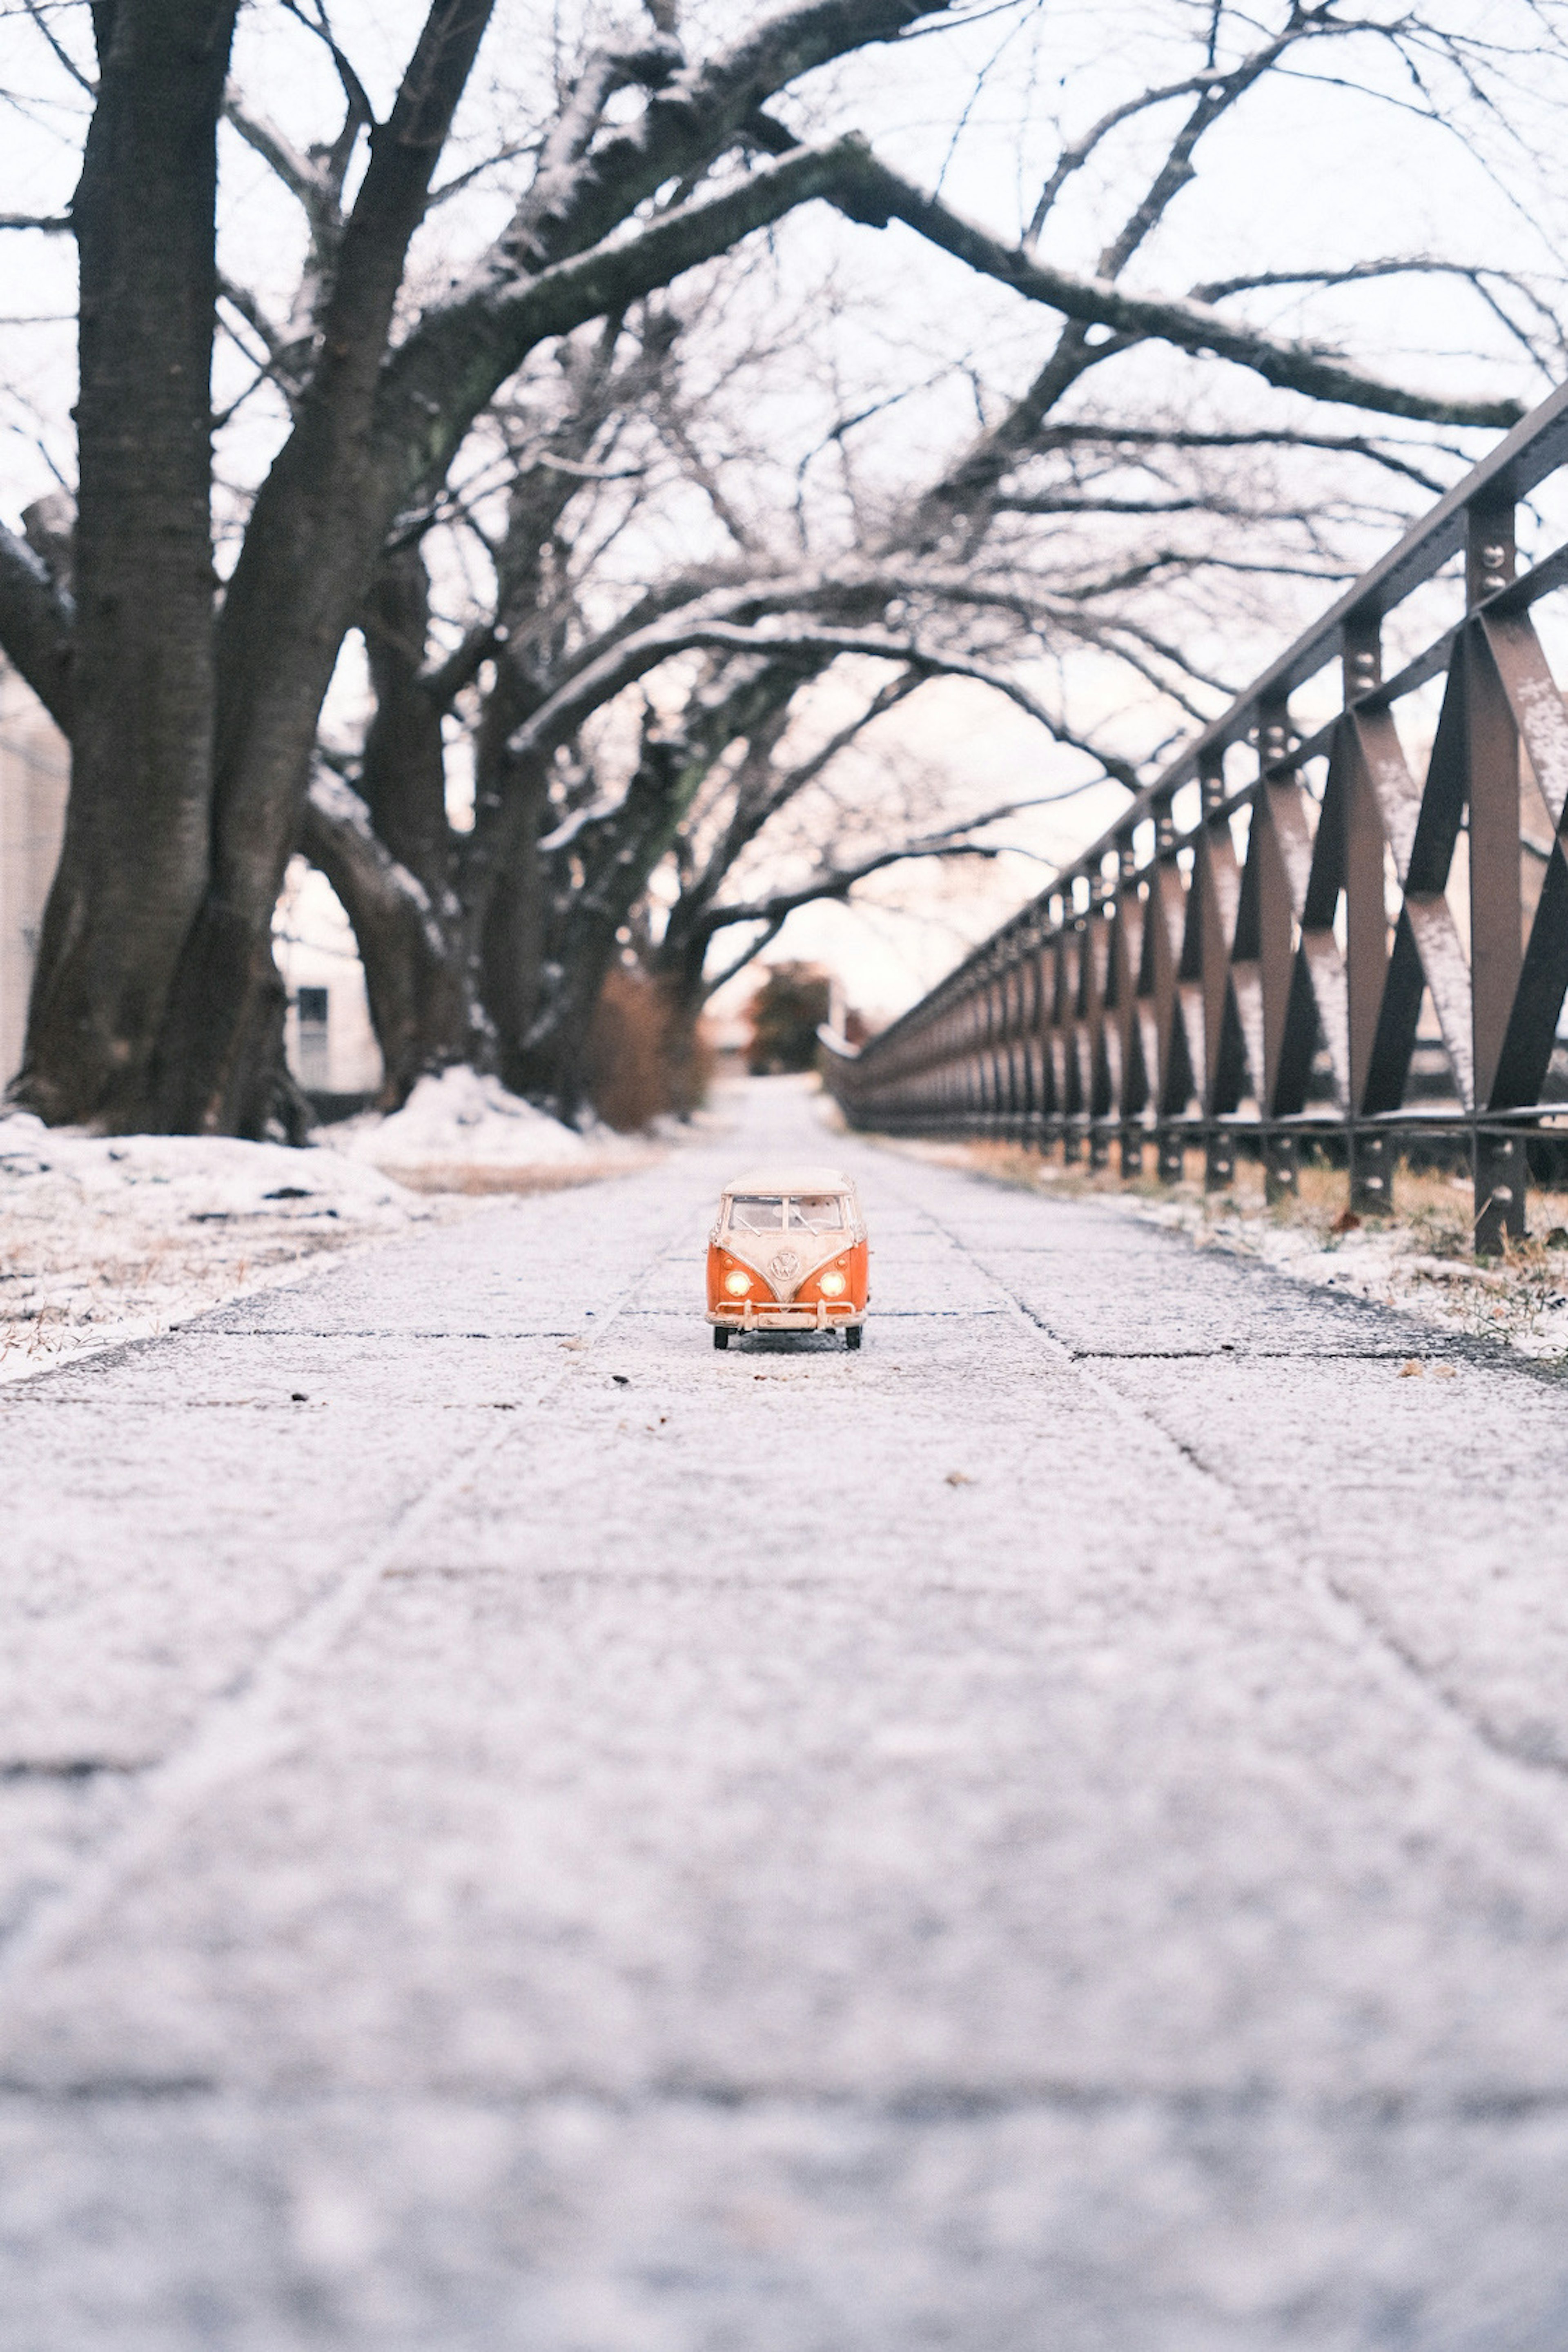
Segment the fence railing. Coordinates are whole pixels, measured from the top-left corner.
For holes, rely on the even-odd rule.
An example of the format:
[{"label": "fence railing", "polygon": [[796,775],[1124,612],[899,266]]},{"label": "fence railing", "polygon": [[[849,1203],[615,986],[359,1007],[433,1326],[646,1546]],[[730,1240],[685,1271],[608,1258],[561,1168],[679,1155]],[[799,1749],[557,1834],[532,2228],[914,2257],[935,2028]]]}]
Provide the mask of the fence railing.
[{"label": "fence railing", "polygon": [[[1515,509],[1568,463],[1568,385],[1531,414],[1140,796],[1100,839],[921,1001],[857,1054],[830,1052],[828,1081],[853,1126],[897,1133],[1016,1139],[1138,1174],[1151,1150],[1163,1177],[1180,1177],[1187,1150],[1201,1144],[1210,1188],[1231,1182],[1238,1147],[1260,1154],[1271,1196],[1295,1188],[1303,1141],[1328,1143],[1348,1159],[1352,1209],[1391,1208],[1394,1159],[1419,1139],[1468,1151],[1474,1172],[1478,1250],[1524,1235],[1530,1139],[1568,1121],[1568,1057],[1556,1050],[1568,973],[1568,719],[1531,614],[1540,601],[1568,584],[1568,544],[1519,572]],[[1455,617],[1425,649],[1384,678],[1383,640],[1389,615],[1452,565]],[[1305,737],[1292,721],[1289,698],[1337,662],[1334,715]],[[1413,728],[1395,723],[1400,704],[1445,679],[1423,774],[1412,763]]]}]

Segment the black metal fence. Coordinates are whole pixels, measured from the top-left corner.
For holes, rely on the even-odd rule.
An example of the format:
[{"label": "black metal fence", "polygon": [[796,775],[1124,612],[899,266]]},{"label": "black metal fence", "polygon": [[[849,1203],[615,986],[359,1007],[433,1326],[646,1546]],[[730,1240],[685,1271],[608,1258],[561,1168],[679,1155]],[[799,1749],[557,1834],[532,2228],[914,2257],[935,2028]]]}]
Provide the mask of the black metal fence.
[{"label": "black metal fence", "polygon": [[[1529,1153],[1557,1122],[1568,1139],[1568,1060],[1557,1045],[1568,973],[1568,716],[1538,635],[1534,607],[1568,583],[1568,544],[1519,571],[1515,510],[1568,464],[1568,385],[1531,415],[1128,808],[1111,830],[859,1055],[830,1052],[828,1081],[853,1126],[907,1134],[1015,1139],[1137,1174],[1152,1151],[1162,1176],[1179,1177],[1188,1148],[1202,1145],[1210,1188],[1229,1184],[1238,1147],[1261,1155],[1271,1196],[1295,1187],[1302,1144],[1315,1140],[1347,1158],[1353,1209],[1390,1208],[1396,1156],[1415,1148],[1467,1152],[1474,1171],[1477,1249],[1524,1235]],[[1426,649],[1384,677],[1383,639],[1391,614],[1448,589],[1456,615]],[[1395,710],[1444,680],[1424,777],[1414,772]],[[1293,724],[1289,698],[1337,662],[1336,711],[1306,737]]]}]

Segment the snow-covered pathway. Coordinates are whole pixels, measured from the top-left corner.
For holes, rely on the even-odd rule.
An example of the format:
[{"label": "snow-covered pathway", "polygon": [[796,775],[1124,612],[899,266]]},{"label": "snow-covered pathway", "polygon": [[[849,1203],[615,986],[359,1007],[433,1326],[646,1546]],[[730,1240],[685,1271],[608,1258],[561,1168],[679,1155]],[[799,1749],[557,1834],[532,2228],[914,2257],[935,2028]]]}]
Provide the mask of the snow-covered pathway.
[{"label": "snow-covered pathway", "polygon": [[[1543,1377],[1438,1339],[1413,1378],[1407,1320],[1293,1285],[1096,1207],[1013,1192],[821,1134],[796,1085],[752,1087],[740,1133],[595,1189],[519,1201],[225,1308],[182,1333],[0,1390],[5,1527],[0,1598],[0,2352],[1247,2352],[1405,2344],[1437,2352],[1558,2352],[1568,2338],[1568,1400]],[[873,1223],[873,1320],[858,1358],[815,1339],[712,1350],[698,1311],[705,1225],[730,1167],[784,1147],[854,1167]]]}]

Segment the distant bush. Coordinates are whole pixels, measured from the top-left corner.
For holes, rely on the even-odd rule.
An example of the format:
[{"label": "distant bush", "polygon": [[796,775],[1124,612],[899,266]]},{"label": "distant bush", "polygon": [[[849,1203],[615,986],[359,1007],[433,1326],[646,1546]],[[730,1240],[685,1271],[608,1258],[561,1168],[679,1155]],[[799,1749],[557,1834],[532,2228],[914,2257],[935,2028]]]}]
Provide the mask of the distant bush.
[{"label": "distant bush", "polygon": [[715,1058],[703,1024],[692,1030],[673,1017],[662,989],[641,973],[622,967],[611,971],[602,991],[587,1042],[586,1092],[597,1117],[619,1133],[637,1132],[661,1114],[687,1117],[705,1101]]},{"label": "distant bush", "polygon": [[752,1033],[747,1065],[752,1075],[762,1076],[808,1071],[816,1066],[818,1048],[817,1028],[828,1019],[831,995],[830,978],[817,967],[808,963],[785,961],[773,965],[748,1007]]}]

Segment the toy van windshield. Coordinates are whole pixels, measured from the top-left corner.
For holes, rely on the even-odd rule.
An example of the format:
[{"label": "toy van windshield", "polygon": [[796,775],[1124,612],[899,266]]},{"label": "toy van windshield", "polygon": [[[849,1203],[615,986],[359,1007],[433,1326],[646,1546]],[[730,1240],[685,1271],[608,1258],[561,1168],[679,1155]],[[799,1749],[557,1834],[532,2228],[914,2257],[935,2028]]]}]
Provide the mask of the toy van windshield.
[{"label": "toy van windshield", "polygon": [[732,1231],[773,1232],[797,1227],[817,1231],[844,1229],[843,1200],[839,1195],[831,1194],[794,1197],[739,1196],[731,1198],[729,1221]]}]

